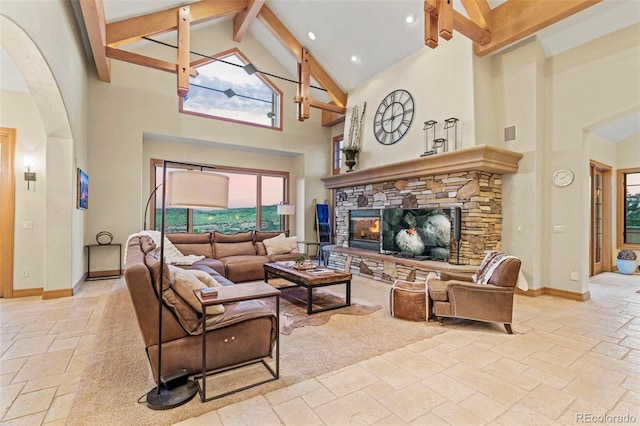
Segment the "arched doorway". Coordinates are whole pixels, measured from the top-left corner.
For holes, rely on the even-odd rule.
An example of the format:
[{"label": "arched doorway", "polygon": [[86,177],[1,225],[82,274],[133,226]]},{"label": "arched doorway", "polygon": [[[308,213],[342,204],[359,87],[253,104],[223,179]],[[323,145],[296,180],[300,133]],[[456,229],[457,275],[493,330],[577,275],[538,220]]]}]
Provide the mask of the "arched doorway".
[{"label": "arched doorway", "polygon": [[[44,207],[45,211],[41,226],[44,231],[41,240],[43,261],[41,262],[42,288],[16,288],[16,273],[15,266],[20,259],[16,257],[14,252],[13,281],[10,288],[3,288],[5,298],[42,293],[44,298],[72,295],[73,264],[82,260],[73,260],[72,249],[74,239],[73,198],[75,183],[73,179],[73,139],[65,105],[53,74],[44,57],[32,39],[16,23],[4,16],[0,16],[0,45],[12,60],[29,89],[39,117],[33,117],[34,122],[41,122],[45,134],[46,154],[42,160],[44,173],[39,176],[38,188],[45,197]],[[30,238],[29,234],[22,233],[22,218],[15,217],[15,241],[19,242],[21,238]],[[18,158],[13,159],[17,177],[21,175],[22,161]],[[23,190],[20,179],[16,179],[16,190]],[[20,144],[20,128],[16,134],[17,143]]]}]

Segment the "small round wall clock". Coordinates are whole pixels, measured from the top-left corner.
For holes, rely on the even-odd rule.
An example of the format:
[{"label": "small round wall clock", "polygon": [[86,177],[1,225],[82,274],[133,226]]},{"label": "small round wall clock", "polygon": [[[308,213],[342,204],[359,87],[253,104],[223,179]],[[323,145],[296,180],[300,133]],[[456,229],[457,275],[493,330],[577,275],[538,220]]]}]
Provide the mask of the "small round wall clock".
[{"label": "small round wall clock", "polygon": [[396,143],[406,134],[411,124],[414,113],[414,102],[410,93],[404,90],[395,90],[385,97],[380,104],[375,114],[373,124],[373,128],[376,139],[382,144],[389,145]]},{"label": "small round wall clock", "polygon": [[571,170],[565,169],[558,169],[553,175],[553,181],[555,185],[559,187],[563,187],[567,186],[572,183],[574,178],[574,174]]}]

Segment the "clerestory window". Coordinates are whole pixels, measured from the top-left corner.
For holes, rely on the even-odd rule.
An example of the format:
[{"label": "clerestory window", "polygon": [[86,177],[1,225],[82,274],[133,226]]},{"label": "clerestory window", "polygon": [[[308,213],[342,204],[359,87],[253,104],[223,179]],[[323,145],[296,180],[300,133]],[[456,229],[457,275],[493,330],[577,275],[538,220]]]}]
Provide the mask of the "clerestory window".
[{"label": "clerestory window", "polygon": [[198,70],[198,75],[190,78],[190,85],[188,95],[180,101],[180,111],[185,113],[277,129],[281,129],[281,91],[255,68],[248,59],[237,49],[215,55],[215,59],[206,58],[191,64]]}]

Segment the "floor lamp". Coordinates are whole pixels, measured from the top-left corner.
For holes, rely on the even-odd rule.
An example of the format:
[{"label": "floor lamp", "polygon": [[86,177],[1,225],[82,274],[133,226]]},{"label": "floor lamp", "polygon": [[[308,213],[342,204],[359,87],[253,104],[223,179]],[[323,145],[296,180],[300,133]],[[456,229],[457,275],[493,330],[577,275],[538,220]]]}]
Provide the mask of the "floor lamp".
[{"label": "floor lamp", "polygon": [[292,205],[286,204],[282,201],[281,203],[277,205],[277,214],[280,215],[281,225],[280,223],[281,230],[283,230],[284,232],[283,225],[284,216],[289,216],[293,215],[295,211],[295,207]]},{"label": "floor lamp", "polygon": [[[196,164],[168,161],[164,160],[163,164],[162,183],[161,232],[160,255],[161,260],[158,283],[158,343],[157,366],[157,386],[147,393],[147,404],[149,408],[156,410],[170,409],[186,403],[194,397],[198,390],[196,381],[189,381],[179,386],[167,386],[168,382],[162,375],[162,318],[163,314],[162,301],[163,276],[166,262],[164,257],[165,235],[165,211],[167,207],[195,208],[204,209],[225,209],[228,205],[228,195],[229,177],[203,170],[207,168],[212,169],[214,167]],[[200,170],[178,170],[172,171],[167,175],[167,165],[183,167],[196,167]]]}]

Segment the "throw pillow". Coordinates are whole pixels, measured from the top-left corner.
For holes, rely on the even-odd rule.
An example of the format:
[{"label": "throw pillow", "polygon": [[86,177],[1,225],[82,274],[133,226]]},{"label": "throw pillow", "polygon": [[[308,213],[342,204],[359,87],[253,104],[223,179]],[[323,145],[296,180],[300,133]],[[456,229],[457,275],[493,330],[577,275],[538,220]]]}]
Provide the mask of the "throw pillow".
[{"label": "throw pillow", "polygon": [[290,249],[289,253],[299,253],[298,244],[298,238],[297,236],[294,236],[290,237],[286,237],[287,242],[288,241]]},{"label": "throw pillow", "polygon": [[286,254],[291,252],[291,246],[284,233],[281,233],[276,237],[265,239],[263,243],[266,249],[268,255]]},{"label": "throw pillow", "polygon": [[[205,272],[196,270],[187,270],[169,265],[171,277],[171,285],[175,292],[181,297],[195,310],[199,313],[202,313],[202,307],[193,290],[199,290],[206,287],[218,287],[219,285],[216,281]],[[207,306],[206,315],[216,315],[224,313],[225,309],[223,305]]]}]

